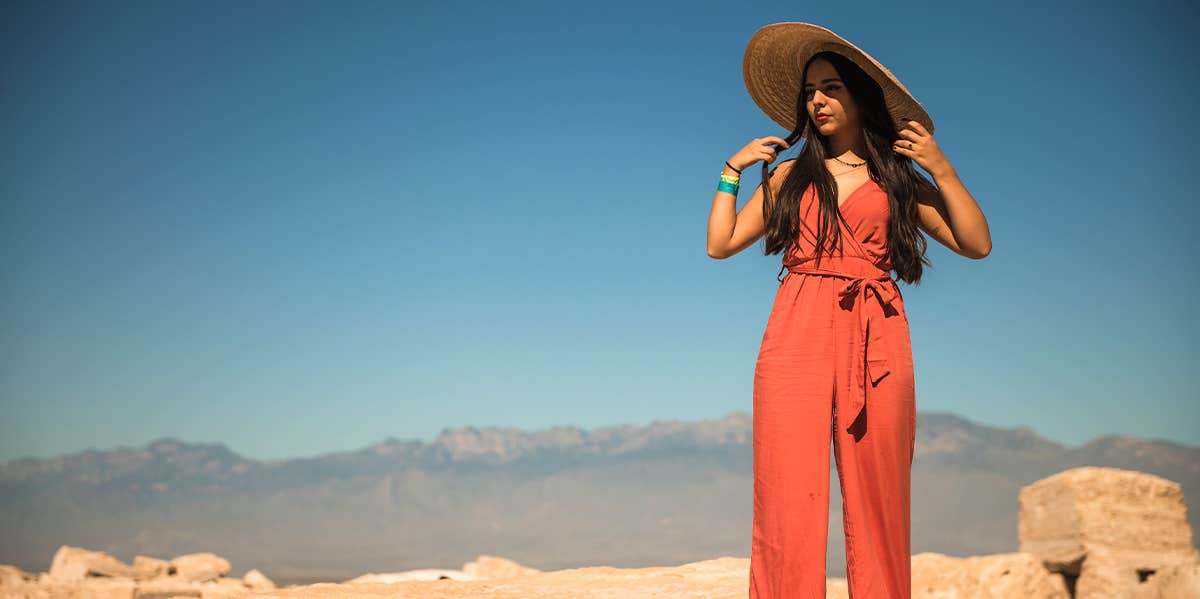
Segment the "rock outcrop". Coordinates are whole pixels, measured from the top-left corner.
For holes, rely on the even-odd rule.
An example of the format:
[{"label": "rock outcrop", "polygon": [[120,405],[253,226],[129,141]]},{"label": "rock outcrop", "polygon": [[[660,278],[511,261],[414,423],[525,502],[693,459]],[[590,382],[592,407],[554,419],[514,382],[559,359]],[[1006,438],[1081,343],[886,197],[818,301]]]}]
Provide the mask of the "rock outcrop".
[{"label": "rock outcrop", "polygon": [[[1048,570],[1062,575],[1073,597],[1077,599],[1126,599],[1141,595],[1152,596],[1163,571],[1177,566],[1173,578],[1186,579],[1188,568],[1199,560],[1181,489],[1177,483],[1149,474],[1112,468],[1082,467],[1062,472],[1024,487],[1019,493],[1020,509],[1019,527],[1020,551],[1037,555]],[[1200,597],[1199,587],[1190,597]]]},{"label": "rock outcrop", "polygon": [[8,565],[0,566],[0,599],[77,599],[92,598],[115,599],[167,599],[173,597],[227,598],[242,597],[248,592],[274,589],[276,585],[258,570],[250,570],[243,579],[226,577],[231,568],[228,561],[213,553],[192,553],[167,560],[141,555],[135,556],[131,566],[106,553],[65,545],[54,554],[49,571],[38,574],[29,573]]}]

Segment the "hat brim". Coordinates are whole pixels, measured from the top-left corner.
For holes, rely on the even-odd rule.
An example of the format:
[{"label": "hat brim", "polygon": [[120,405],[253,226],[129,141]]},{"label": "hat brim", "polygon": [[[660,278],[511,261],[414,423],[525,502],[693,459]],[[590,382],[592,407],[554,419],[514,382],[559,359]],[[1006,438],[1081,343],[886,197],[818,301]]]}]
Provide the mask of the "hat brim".
[{"label": "hat brim", "polygon": [[872,57],[847,40],[827,29],[814,24],[798,22],[782,22],[764,26],[753,34],[746,48],[743,60],[743,75],[746,87],[755,104],[774,121],[790,132],[796,129],[797,103],[803,84],[801,77],[804,66],[814,54],[824,51],[833,51],[853,61],[877,82],[881,87],[887,108],[898,131],[902,130],[909,120],[920,122],[931,135],[935,129],[931,117],[916,99],[890,71]]}]

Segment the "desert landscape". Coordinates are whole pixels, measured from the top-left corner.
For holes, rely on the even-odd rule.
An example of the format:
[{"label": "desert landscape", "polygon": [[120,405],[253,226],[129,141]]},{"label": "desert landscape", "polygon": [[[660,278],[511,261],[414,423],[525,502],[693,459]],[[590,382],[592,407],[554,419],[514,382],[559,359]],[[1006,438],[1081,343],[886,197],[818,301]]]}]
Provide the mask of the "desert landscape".
[{"label": "desert landscape", "polygon": [[[1200,555],[1195,547],[1180,484],[1143,472],[1101,467],[1080,467],[1060,472],[1022,488],[1018,496],[1020,551],[960,558],[925,552],[912,556],[913,598],[1050,599],[1192,599],[1200,596]],[[213,553],[195,553],[164,559],[139,555],[128,565],[107,554],[79,547],[61,546],[47,572],[31,573],[10,565],[0,566],[0,597],[38,599],[92,597],[140,599],[184,597],[217,598],[449,598],[684,597],[729,598],[746,597],[749,559],[727,556],[670,567],[624,568],[602,566],[540,571],[498,556],[484,555],[458,569],[427,569],[390,573],[369,573],[336,583],[279,586],[257,568],[240,577],[230,577],[231,563]],[[828,580],[827,598],[849,597],[844,577]]]}]

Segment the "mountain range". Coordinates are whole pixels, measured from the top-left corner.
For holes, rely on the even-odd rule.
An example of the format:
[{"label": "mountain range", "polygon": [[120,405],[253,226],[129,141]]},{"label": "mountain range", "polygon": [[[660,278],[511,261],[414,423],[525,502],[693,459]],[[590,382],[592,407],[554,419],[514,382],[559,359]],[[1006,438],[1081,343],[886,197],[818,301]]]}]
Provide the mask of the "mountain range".
[{"label": "mountain range", "polygon": [[[23,458],[0,464],[0,562],[31,571],[45,571],[55,550],[63,543],[103,551],[129,563],[138,554],[167,559],[185,553],[212,551],[231,560],[234,576],[257,568],[282,585],[343,580],[369,572],[392,572],[423,568],[456,568],[482,554],[501,555],[542,571],[601,564],[619,567],[667,566],[724,556],[749,556],[752,507],[751,416],[738,412],[720,419],[691,422],[665,421],[593,429],[558,427],[532,432],[509,428],[445,428],[430,442],[389,438],[361,449],[300,458],[263,461],[244,457],[223,445],[159,438],[140,448],[93,449],[52,458]],[[1152,473],[1182,484],[1193,531],[1200,501],[1200,447],[1110,434],[1074,448],[1042,438],[1030,427],[1005,429],[982,425],[948,413],[919,413],[912,481],[912,552],[934,551],[961,557],[1017,551],[1017,495],[1021,487],[1072,466],[1107,466]],[[840,494],[835,470],[831,472],[828,576],[845,576]]]}]

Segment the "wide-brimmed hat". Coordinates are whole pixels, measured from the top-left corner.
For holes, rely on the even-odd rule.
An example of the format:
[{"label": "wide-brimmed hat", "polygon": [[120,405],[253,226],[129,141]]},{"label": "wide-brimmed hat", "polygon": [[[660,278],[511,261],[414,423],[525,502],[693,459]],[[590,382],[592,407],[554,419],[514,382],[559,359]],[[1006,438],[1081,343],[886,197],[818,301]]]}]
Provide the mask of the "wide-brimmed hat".
[{"label": "wide-brimmed hat", "polygon": [[753,34],[746,48],[743,61],[743,77],[751,98],[772,119],[790,132],[796,128],[797,102],[803,86],[801,78],[804,66],[814,54],[824,51],[833,51],[853,61],[877,82],[882,89],[886,105],[898,130],[902,130],[910,119],[919,122],[932,134],[934,130],[932,119],[916,99],[887,68],[853,44],[830,30],[813,24],[800,22],[782,22],[764,26]]}]

